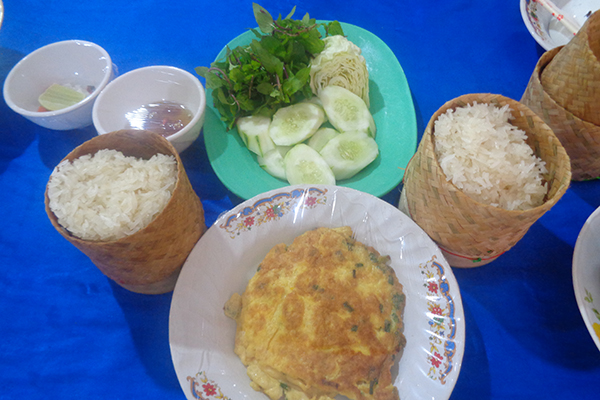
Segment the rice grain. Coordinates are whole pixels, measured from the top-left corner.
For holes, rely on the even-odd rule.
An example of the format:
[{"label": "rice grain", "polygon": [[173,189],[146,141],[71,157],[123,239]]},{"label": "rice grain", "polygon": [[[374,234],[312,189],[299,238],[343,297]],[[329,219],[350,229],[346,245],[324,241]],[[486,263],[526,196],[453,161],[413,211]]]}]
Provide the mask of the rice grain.
[{"label": "rice grain", "polygon": [[543,176],[546,171],[545,162],[535,155],[532,149],[526,142],[527,137],[524,131],[510,124],[512,116],[509,106],[497,107],[491,104],[479,104],[475,102],[466,106],[448,110],[439,116],[435,122],[434,131],[435,152],[439,163],[448,180],[476,201],[509,210],[526,210],[543,204],[548,188]]},{"label": "rice grain", "polygon": [[175,158],[171,155],[157,154],[147,160],[125,156],[120,151],[104,149],[92,154],[84,155],[72,161],[64,160],[52,172],[48,185],[49,207],[56,216],[59,223],[73,235],[85,240],[116,240],[134,233],[146,227],[164,208],[170,199],[177,180],[177,167]]}]

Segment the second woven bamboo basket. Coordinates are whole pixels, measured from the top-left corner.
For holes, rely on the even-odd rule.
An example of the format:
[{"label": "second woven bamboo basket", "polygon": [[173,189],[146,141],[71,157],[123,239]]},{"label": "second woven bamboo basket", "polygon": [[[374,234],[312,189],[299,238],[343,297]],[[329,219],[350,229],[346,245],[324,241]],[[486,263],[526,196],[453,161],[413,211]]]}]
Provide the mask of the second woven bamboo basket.
[{"label": "second woven bamboo basket", "polygon": [[[408,164],[403,181],[403,187],[399,208],[407,214],[438,244],[452,267],[477,267],[491,262],[514,246],[525,234],[533,223],[538,219],[558,201],[568,188],[571,178],[571,173],[569,157],[560,142],[549,127],[529,108],[515,100],[497,94],[467,94],[452,100],[443,105],[430,119],[416,153]],[[538,157],[545,161],[547,170],[544,178],[548,185],[548,191],[545,202],[540,206],[524,211],[512,211],[477,202],[464,193],[448,180],[439,164],[435,153],[433,132],[436,119],[447,110],[465,106],[474,102],[491,104],[501,107],[508,104],[512,111],[512,124],[525,131],[528,137],[527,143]]]},{"label": "second woven bamboo basket", "polygon": [[572,180],[579,181],[594,179],[600,177],[600,127],[590,122],[585,121],[578,117],[554,100],[546,90],[541,80],[541,74],[558,53],[562,51],[562,47],[558,47],[544,53],[540,58],[531,76],[526,89],[520,101],[537,114],[553,131],[563,145],[571,160]]}]

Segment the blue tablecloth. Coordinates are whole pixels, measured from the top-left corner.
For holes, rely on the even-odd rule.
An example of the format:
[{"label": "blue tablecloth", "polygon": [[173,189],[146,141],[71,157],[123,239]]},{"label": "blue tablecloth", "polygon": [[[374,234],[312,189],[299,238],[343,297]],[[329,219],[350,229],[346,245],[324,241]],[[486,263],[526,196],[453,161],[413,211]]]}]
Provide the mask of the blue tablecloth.
[{"label": "blue tablecloth", "polygon": [[[2,100],[0,114],[0,399],[185,399],[177,381],[169,352],[168,323],[171,294],[150,296],[131,293],[110,282],[83,254],[57,234],[44,211],[43,194],[51,170],[71,149],[96,135],[93,127],[74,131],[56,132],[39,127],[12,112]],[[559,203],[541,218],[514,248],[491,264],[475,269],[454,269],[461,291],[465,309],[466,343],[461,372],[451,399],[598,399],[600,376],[600,355],[586,329],[574,298],[571,274],[573,250],[580,228],[600,202],[600,181],[573,183]],[[518,1],[466,0],[429,1],[381,0],[279,1],[265,0],[260,4],[273,13],[286,15],[297,4],[297,17],[309,12],[313,18],[344,21],[368,30],[389,44],[403,68],[413,94],[420,137],[431,115],[446,101],[465,93],[490,92],[520,100],[542,49],[531,37],[522,20]],[[208,1],[105,0],[73,1],[4,0],[5,16],[0,32],[0,82],[23,56],[44,45],[64,39],[85,39],[99,44],[110,53],[121,74],[146,65],[170,64],[193,72],[195,66],[208,65],[227,42],[255,24],[250,2],[237,0]],[[192,183],[204,206],[209,226],[223,212],[241,202],[220,183],[212,170],[201,139],[181,155]],[[400,187],[383,198],[396,206]]]}]

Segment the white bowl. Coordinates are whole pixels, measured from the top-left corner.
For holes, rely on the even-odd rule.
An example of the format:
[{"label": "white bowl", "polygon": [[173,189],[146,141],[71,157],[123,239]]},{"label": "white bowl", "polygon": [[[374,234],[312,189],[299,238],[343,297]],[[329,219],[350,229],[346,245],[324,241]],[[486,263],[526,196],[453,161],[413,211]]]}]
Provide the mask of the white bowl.
[{"label": "white bowl", "polygon": [[204,121],[206,100],[204,88],[198,79],[190,73],[179,68],[168,66],[149,66],[127,72],[108,84],[98,98],[93,109],[93,121],[98,134],[102,134],[130,127],[126,114],[139,109],[148,104],[166,101],[177,103],[183,106],[193,114],[192,120],[181,130],[167,137],[179,153],[183,151],[193,143],[198,137]]},{"label": "white bowl", "polygon": [[600,206],[590,215],[579,233],[576,243],[573,258],[573,266],[572,270],[573,278],[573,283],[577,304],[583,319],[590,334],[594,342],[600,351]]},{"label": "white bowl", "polygon": [[[567,44],[573,36],[550,12],[537,2],[532,0],[520,0],[520,7],[521,15],[528,30],[535,40],[546,50],[550,50],[556,47]],[[570,17],[581,26],[586,22],[589,11],[593,12],[600,9],[600,2],[597,0],[552,0],[562,11],[564,15]]]},{"label": "white bowl", "polygon": [[[43,127],[56,130],[66,130],[82,128],[92,124],[92,110],[94,102],[101,91],[114,76],[115,72],[110,56],[103,48],[91,42],[80,40],[68,40],[50,44],[38,49],[26,56],[15,65],[9,73],[5,81],[3,91],[4,99],[9,107],[31,121]],[[56,83],[62,85],[72,85],[84,87],[92,86],[96,88],[83,100],[76,104],[60,110],[40,112],[38,98],[49,86]]]}]

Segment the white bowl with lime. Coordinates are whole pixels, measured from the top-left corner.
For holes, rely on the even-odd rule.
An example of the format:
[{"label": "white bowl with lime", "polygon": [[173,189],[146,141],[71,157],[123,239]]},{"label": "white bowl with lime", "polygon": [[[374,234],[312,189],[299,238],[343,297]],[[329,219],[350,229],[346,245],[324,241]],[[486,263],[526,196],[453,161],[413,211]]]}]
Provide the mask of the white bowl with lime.
[{"label": "white bowl with lime", "polygon": [[40,126],[55,130],[69,130],[82,128],[92,124],[92,110],[95,99],[105,86],[112,80],[116,73],[116,68],[113,64],[110,55],[99,45],[84,40],[67,40],[49,44],[34,51],[19,61],[9,73],[4,83],[3,94],[7,105],[14,111]]}]

